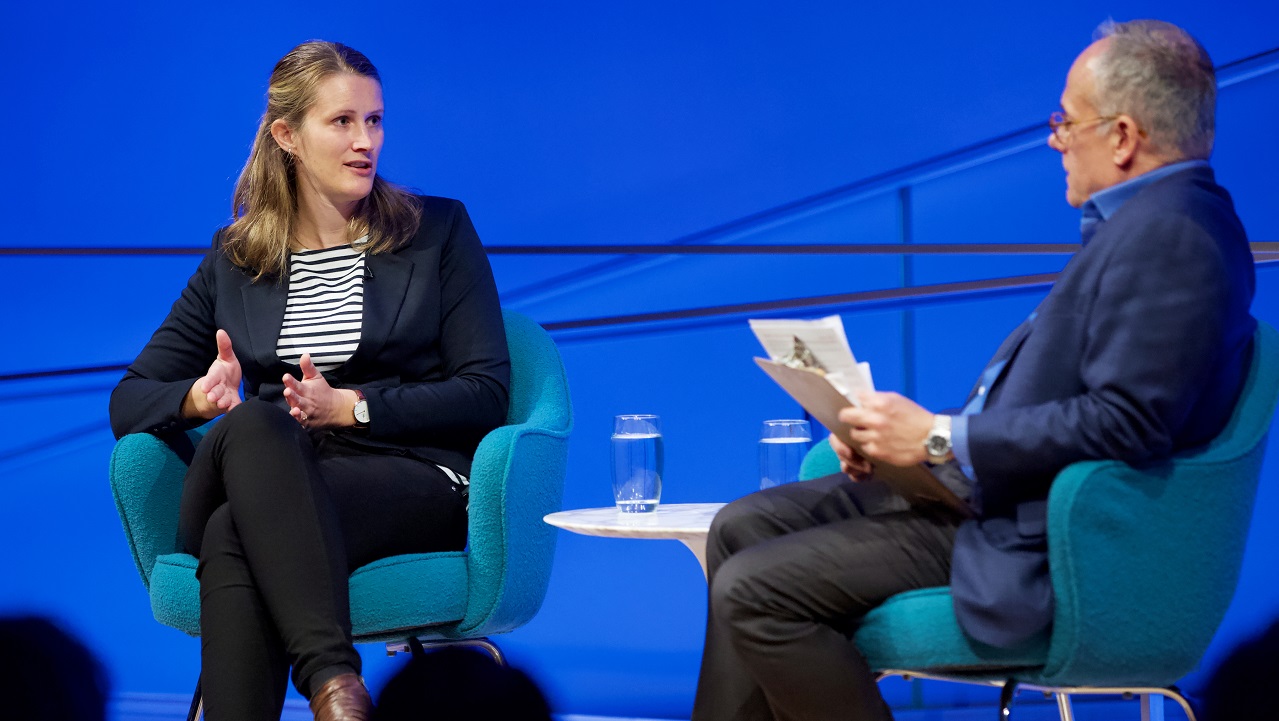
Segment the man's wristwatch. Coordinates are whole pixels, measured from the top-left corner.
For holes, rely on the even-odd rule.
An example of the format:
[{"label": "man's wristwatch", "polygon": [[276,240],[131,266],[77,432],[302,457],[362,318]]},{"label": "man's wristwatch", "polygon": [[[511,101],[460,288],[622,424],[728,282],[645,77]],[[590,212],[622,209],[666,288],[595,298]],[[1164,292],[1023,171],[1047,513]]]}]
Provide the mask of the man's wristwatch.
[{"label": "man's wristwatch", "polygon": [[357,400],[354,406],[353,412],[355,421],[355,427],[363,429],[369,427],[369,415],[368,404],[362,391],[358,389],[353,389],[357,396]]},{"label": "man's wristwatch", "polygon": [[952,449],[951,431],[952,417],[948,415],[934,415],[933,427],[924,441],[925,449],[927,453],[929,463],[935,465],[946,462]]}]

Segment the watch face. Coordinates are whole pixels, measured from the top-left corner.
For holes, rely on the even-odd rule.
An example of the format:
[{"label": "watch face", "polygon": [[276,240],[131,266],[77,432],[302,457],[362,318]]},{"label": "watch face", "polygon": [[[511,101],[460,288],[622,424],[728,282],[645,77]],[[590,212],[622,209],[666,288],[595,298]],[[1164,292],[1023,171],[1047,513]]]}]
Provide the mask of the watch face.
[{"label": "watch face", "polygon": [[941,457],[946,455],[950,449],[950,444],[949,439],[941,435],[930,435],[927,440],[926,449],[929,454],[936,457]]},{"label": "watch face", "polygon": [[367,403],[365,400],[359,400],[354,407],[354,415],[358,423],[367,424],[369,421],[369,417]]}]

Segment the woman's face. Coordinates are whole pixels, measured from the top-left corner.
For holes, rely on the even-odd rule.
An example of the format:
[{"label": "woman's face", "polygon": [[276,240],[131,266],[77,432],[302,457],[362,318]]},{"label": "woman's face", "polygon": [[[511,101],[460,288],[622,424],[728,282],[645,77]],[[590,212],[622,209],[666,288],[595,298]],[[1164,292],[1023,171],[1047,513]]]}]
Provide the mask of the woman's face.
[{"label": "woman's face", "polygon": [[383,102],[380,84],[374,79],[349,73],[338,73],[327,78],[319,84],[315,101],[306,114],[300,127],[290,130],[286,126],[277,138],[283,147],[292,151],[297,171],[298,190],[303,207],[316,207],[316,203],[332,205],[349,218],[357,203],[371,193],[383,139]]}]

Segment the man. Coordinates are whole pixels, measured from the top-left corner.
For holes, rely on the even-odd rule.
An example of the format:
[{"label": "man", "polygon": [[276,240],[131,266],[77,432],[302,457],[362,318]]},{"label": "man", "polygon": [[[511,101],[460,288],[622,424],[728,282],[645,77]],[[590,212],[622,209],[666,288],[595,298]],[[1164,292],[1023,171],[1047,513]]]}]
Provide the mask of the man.
[{"label": "man", "polygon": [[[1249,314],[1255,278],[1247,239],[1226,191],[1216,184],[1207,160],[1213,142],[1215,79],[1209,57],[1187,33],[1165,22],[1107,23],[1070,69],[1048,143],[1063,156],[1069,204],[1081,209],[1083,245],[1037,310],[1002,343],[961,413],[938,416],[896,393],[867,394],[841,414],[863,454],[831,438],[844,474],[762,491],[730,504],[715,518],[707,548],[710,596],[707,639],[692,720],[890,719],[866,662],[849,639],[863,615],[899,591],[951,584],[958,621],[972,638],[1009,648],[1048,631],[1053,603],[1046,556],[1046,498],[1054,475],[1071,462],[1106,458],[1139,464],[1205,443],[1225,425],[1246,374],[1255,322]],[[926,462],[978,512],[968,521],[941,507],[914,507],[873,479],[873,462],[905,465]]]}]

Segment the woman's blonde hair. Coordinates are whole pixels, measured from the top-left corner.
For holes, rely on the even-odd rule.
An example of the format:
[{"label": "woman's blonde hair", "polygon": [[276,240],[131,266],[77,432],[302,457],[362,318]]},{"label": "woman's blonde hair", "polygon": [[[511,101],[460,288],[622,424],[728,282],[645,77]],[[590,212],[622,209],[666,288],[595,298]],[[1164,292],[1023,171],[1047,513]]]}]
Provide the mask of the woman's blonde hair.
[{"label": "woman's blonde hair", "polygon": [[[233,201],[233,221],[224,234],[223,247],[230,261],[254,274],[255,281],[265,276],[282,277],[286,270],[298,213],[296,170],[291,156],[278,145],[271,134],[271,124],[278,119],[297,129],[316,99],[318,86],[330,76],[344,72],[370,78],[381,84],[379,73],[366,56],[353,48],[334,42],[310,41],[300,44],[278,61],[270,77],[266,107],[249,157],[236,184]],[[361,201],[349,222],[348,237],[353,240],[368,235],[368,239],[361,249],[370,254],[392,250],[412,239],[421,221],[421,204],[407,191],[379,177],[375,176],[371,193]]]}]

